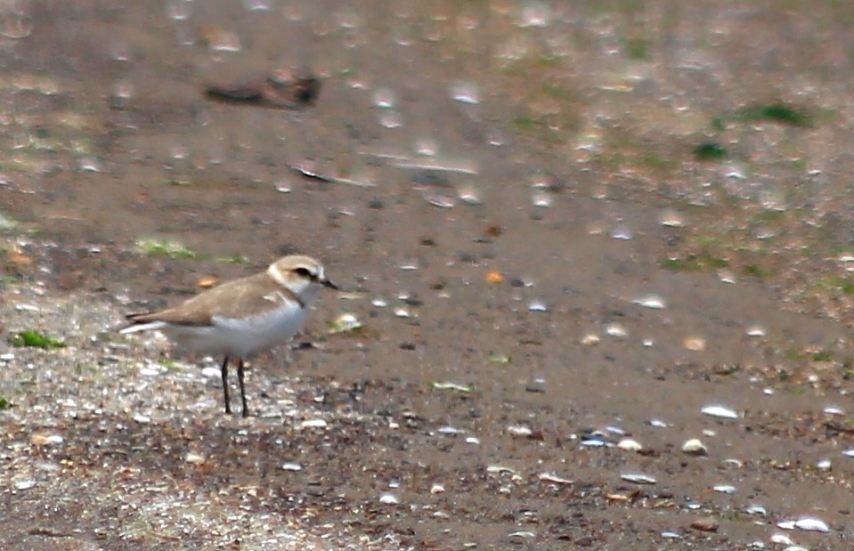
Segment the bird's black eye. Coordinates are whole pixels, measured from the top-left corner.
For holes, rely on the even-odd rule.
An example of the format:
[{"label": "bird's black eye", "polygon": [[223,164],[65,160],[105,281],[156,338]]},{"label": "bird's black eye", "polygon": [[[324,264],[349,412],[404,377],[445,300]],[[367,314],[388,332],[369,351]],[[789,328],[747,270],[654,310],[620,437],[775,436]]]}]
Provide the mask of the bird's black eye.
[{"label": "bird's black eye", "polygon": [[309,278],[310,279],[314,279],[315,276],[306,268],[304,267],[298,267],[293,271],[297,274],[303,277]]}]

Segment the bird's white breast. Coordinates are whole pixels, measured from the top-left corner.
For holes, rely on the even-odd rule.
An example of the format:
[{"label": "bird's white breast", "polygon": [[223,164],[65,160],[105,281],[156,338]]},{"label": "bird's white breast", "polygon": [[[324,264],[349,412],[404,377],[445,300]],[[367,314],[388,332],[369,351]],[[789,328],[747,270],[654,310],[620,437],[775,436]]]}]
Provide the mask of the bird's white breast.
[{"label": "bird's white breast", "polygon": [[180,347],[190,351],[208,354],[223,354],[234,357],[244,358],[250,355],[267,350],[285,342],[291,338],[299,331],[304,315],[304,310],[297,304],[287,300],[283,305],[260,314],[243,318],[229,318],[218,316],[213,317],[211,326],[195,327],[169,325],[160,329]]}]

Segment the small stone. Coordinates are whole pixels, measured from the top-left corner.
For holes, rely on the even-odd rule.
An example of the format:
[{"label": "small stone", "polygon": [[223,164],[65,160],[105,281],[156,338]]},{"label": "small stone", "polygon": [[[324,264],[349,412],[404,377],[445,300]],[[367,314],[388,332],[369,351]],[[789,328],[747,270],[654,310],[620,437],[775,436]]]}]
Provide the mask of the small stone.
[{"label": "small stone", "polygon": [[697,530],[708,532],[717,532],[719,526],[719,522],[716,518],[712,517],[703,517],[692,522],[690,526]]}]

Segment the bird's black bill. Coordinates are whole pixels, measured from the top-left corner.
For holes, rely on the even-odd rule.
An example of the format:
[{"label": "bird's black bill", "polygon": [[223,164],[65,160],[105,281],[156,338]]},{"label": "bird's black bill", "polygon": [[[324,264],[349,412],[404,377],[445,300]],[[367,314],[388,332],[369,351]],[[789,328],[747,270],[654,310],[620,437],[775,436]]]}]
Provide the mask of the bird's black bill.
[{"label": "bird's black bill", "polygon": [[339,287],[332,282],[331,280],[325,279],[322,282],[321,281],[322,285],[328,288],[335,290],[339,290]]}]

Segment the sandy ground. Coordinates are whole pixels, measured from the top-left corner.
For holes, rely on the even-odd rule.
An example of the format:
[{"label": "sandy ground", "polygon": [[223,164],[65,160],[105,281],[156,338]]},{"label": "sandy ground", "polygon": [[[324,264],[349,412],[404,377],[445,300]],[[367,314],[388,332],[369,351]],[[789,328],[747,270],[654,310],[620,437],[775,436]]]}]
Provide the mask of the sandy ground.
[{"label": "sandy ground", "polygon": [[[851,549],[853,457],[851,312],[852,202],[850,187],[851,7],[803,2],[646,2],[283,2],[277,1],[25,2],[0,3],[0,146],[0,229],[3,234],[0,365],[0,540],[4,549],[735,549]],[[164,339],[117,336],[123,314],[179,301],[197,292],[201,281],[246,276],[294,250],[321,258],[343,291],[318,300],[295,347],[254,358],[246,383],[256,415],[246,420],[222,414],[215,358],[173,357]],[[310,66],[323,81],[316,105],[290,110],[209,102],[202,93],[207,84],[254,83],[278,67]],[[22,330],[38,330],[65,343],[63,348],[17,348],[7,341]],[[364,325],[356,331],[332,335],[328,324],[342,314],[354,314]],[[301,165],[334,181],[307,178],[292,168]]]}]

